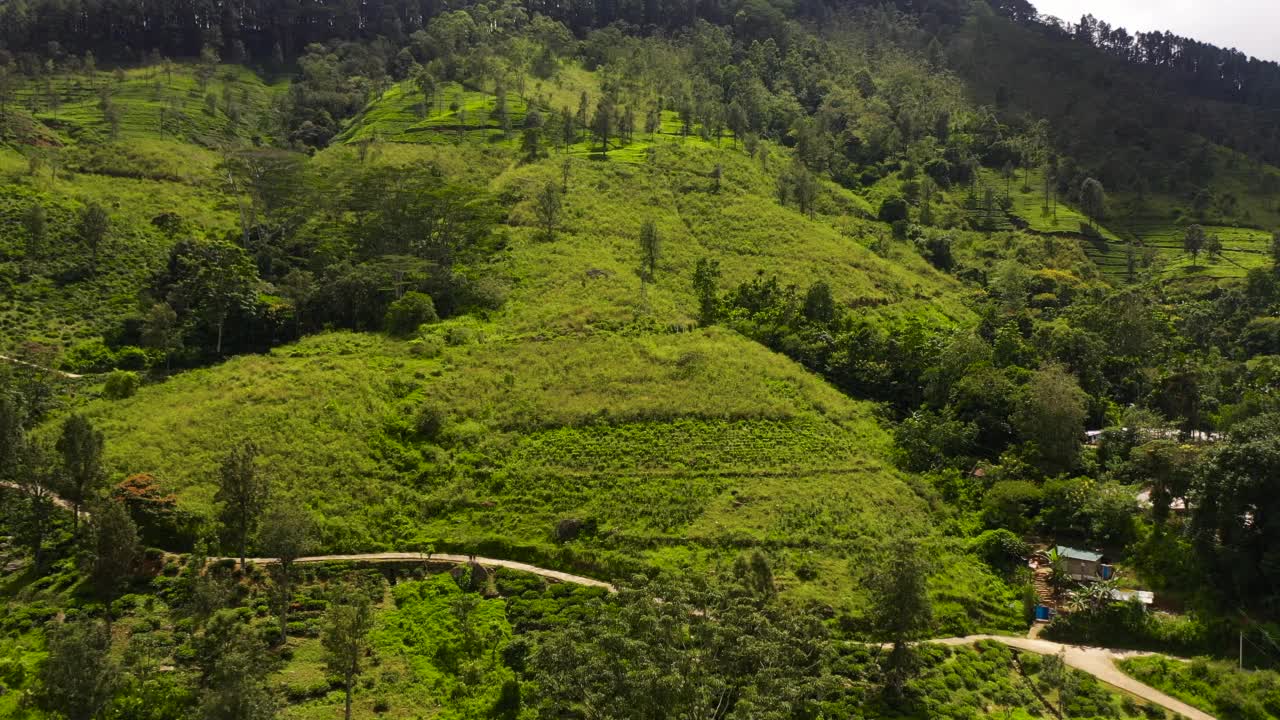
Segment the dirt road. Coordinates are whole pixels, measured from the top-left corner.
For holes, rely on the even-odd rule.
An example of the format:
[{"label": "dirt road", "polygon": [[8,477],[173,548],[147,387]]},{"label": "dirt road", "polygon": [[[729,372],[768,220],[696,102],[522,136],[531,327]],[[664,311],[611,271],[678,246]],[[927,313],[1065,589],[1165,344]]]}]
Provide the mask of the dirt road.
[{"label": "dirt road", "polygon": [[[486,568],[504,568],[536,575],[556,581],[584,586],[604,588],[612,593],[616,591],[616,587],[609,583],[591,578],[543,568],[520,562],[466,555],[438,553],[434,554],[387,552],[349,555],[325,555],[300,558],[295,562],[304,564],[331,562],[399,563],[416,561],[424,562],[463,564],[474,562]],[[274,558],[248,558],[246,562],[263,565],[270,565],[279,562]]]},{"label": "dirt road", "polygon": [[977,635],[966,637],[938,639],[927,642],[953,646],[971,644],[981,640],[994,640],[1017,649],[1047,655],[1055,655],[1063,651],[1066,664],[1076,669],[1087,673],[1106,683],[1193,720],[1217,720],[1212,716],[1135,680],[1122,672],[1116,665],[1117,660],[1147,654],[1128,651],[1120,651],[1103,648],[1072,645],[1038,639],[987,635]]},{"label": "dirt road", "polygon": [[55,369],[43,367],[35,364],[4,355],[0,355],[0,362],[6,362],[52,373],[66,379],[78,379],[85,376]]}]

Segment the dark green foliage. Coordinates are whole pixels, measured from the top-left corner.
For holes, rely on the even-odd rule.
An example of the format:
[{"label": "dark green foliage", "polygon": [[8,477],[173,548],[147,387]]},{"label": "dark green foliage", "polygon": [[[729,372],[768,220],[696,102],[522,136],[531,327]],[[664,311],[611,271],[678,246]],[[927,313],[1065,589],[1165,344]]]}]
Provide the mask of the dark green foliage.
[{"label": "dark green foliage", "polygon": [[367,637],[373,625],[373,608],[363,592],[357,590],[344,594],[344,601],[332,603],[325,615],[325,624],[321,640],[326,653],[326,667],[333,673],[342,679],[345,696],[345,719],[350,720],[352,716],[352,698],[356,680],[364,670],[364,659],[368,642]]},{"label": "dark green foliage", "polygon": [[641,274],[647,281],[653,282],[661,252],[661,245],[658,230],[653,220],[648,220],[641,226],[639,241],[641,256]]},{"label": "dark green foliage", "polygon": [[219,520],[231,546],[235,549],[242,564],[246,558],[248,542],[258,526],[259,520],[265,508],[269,491],[269,482],[257,466],[258,448],[250,441],[245,441],[233,448],[222,461],[218,477],[218,489],[214,501],[220,503]]},{"label": "dark green foliage", "polygon": [[134,395],[140,385],[140,378],[136,372],[121,370],[117,370],[109,375],[105,381],[103,393],[107,397],[113,399],[125,399]]},{"label": "dark green foliage", "polygon": [[98,265],[98,254],[110,228],[110,220],[105,209],[96,204],[90,204],[81,212],[79,220],[79,237],[90,252],[91,267],[95,273]]},{"label": "dark green foliage", "polygon": [[155,282],[156,291],[174,309],[181,320],[198,322],[216,334],[212,350],[215,355],[222,355],[224,331],[232,313],[251,313],[255,306],[255,295],[258,278],[256,268],[243,249],[229,242],[192,239],[179,242],[171,251],[167,267]]},{"label": "dark green foliage", "polygon": [[243,622],[239,614],[231,610],[222,610],[213,616],[202,635],[197,640],[196,659],[201,672],[201,688],[198,712],[203,720],[265,720],[276,716],[276,701],[266,682],[270,656],[256,635]]},{"label": "dark green foliage", "polygon": [[1201,468],[1200,495],[1194,514],[1194,528],[1197,546],[1215,582],[1213,589],[1231,602],[1267,608],[1276,598],[1270,589],[1276,581],[1271,557],[1277,542],[1272,525],[1262,521],[1280,499],[1271,489],[1272,479],[1280,468],[1280,433],[1277,429],[1278,416],[1264,415],[1233,428],[1228,440],[1209,454]]},{"label": "dark green foliage", "polygon": [[40,688],[36,696],[37,704],[44,709],[61,715],[69,720],[92,720],[103,711],[119,681],[119,670],[110,656],[111,634],[108,626],[93,620],[66,621],[50,626],[48,634],[49,655],[40,671]]},{"label": "dark green foliage", "polygon": [[77,527],[81,509],[95,497],[105,479],[102,456],[104,444],[103,434],[94,428],[91,422],[83,416],[76,414],[69,417],[63,423],[55,446],[61,458],[60,488],[62,496],[72,503]]},{"label": "dark green foliage", "polygon": [[424,293],[410,291],[389,305],[386,316],[385,329],[393,335],[404,337],[416,331],[421,325],[435,322],[439,319],[436,313],[434,305],[430,297]]},{"label": "dark green foliage", "polygon": [[1048,476],[1074,469],[1084,433],[1084,422],[1087,416],[1086,397],[1073,376],[1057,365],[1049,365],[1035,374],[1028,385],[1022,401],[1013,419],[1019,434],[1025,439],[1035,443],[1041,468]]},{"label": "dark green foliage", "polygon": [[123,502],[113,499],[109,499],[93,507],[92,524],[92,547],[88,562],[88,575],[95,592],[109,607],[118,595],[130,582],[140,558],[140,548],[137,528]]},{"label": "dark green foliage", "polygon": [[878,212],[878,219],[883,222],[892,223],[908,219],[909,208],[906,200],[900,197],[890,197],[883,201]]},{"label": "dark green foliage", "polygon": [[1203,227],[1197,224],[1194,224],[1187,227],[1183,240],[1183,248],[1187,254],[1192,256],[1193,263],[1197,260],[1201,251],[1205,249],[1207,239],[1205,231]]},{"label": "dark green foliage", "polygon": [[277,561],[273,569],[276,581],[274,600],[278,612],[281,637],[287,637],[289,625],[289,611],[292,601],[294,562],[308,553],[315,544],[315,524],[308,509],[290,498],[278,498],[264,511],[258,541],[264,553]]},{"label": "dark green foliage", "polygon": [[693,278],[694,290],[697,296],[699,305],[699,322],[704,325],[710,325],[718,319],[720,311],[719,291],[720,269],[718,260],[703,258],[698,261]]},{"label": "dark green foliage", "polygon": [[[528,661],[529,673],[541,689],[539,713],[551,716],[565,706],[591,705],[616,718],[647,718],[652,712],[702,713],[721,699],[729,716],[767,705],[790,716],[819,698],[829,681],[824,667],[828,650],[820,624],[761,600],[741,587],[703,588],[684,583],[658,582],[623,591],[608,610],[545,635]],[[624,673],[600,672],[600,668],[620,668],[626,666],[644,671]]]}]

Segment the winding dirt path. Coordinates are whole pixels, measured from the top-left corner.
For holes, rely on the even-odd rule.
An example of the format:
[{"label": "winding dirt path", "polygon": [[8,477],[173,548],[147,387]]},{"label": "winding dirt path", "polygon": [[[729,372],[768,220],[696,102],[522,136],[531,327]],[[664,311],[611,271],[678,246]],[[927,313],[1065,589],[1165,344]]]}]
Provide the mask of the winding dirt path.
[{"label": "winding dirt path", "polygon": [[85,376],[38,365],[12,357],[0,354],[0,361],[18,365],[54,374],[65,379],[79,379]]},{"label": "winding dirt path", "polygon": [[1046,655],[1064,654],[1064,659],[1067,665],[1094,676],[1101,681],[1193,720],[1216,720],[1213,716],[1146,685],[1127,675],[1117,667],[1116,662],[1122,659],[1153,654],[1133,651],[1121,651],[1104,648],[1065,644],[1039,639],[990,635],[966,636],[925,641],[950,646],[968,645],[983,640],[993,640],[1020,650]]},{"label": "winding dirt path", "polygon": [[[503,568],[532,574],[556,581],[590,587],[604,588],[611,593],[616,593],[617,589],[614,585],[600,580],[544,568],[520,562],[475,556],[443,553],[399,552],[386,552],[345,555],[324,555],[299,558],[295,562],[301,564],[309,564],[333,562],[392,563],[415,562],[463,565],[472,562],[487,568]],[[246,563],[265,565],[277,564],[278,560],[274,558],[247,558]]]}]

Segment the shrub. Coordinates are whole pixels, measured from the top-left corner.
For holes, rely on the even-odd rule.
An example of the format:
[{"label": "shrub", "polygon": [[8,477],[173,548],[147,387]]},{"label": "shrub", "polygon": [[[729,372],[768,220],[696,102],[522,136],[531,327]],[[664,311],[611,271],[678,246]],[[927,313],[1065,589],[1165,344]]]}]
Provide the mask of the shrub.
[{"label": "shrub", "polygon": [[109,347],[100,339],[96,339],[75,346],[66,355],[63,363],[66,368],[73,372],[84,373],[105,372],[111,370],[115,365],[115,356]]},{"label": "shrub", "polygon": [[133,370],[138,371],[147,369],[149,359],[145,351],[141,348],[134,346],[125,346],[116,351],[115,356],[115,367],[121,370]]},{"label": "shrub", "polygon": [[593,519],[585,520],[577,518],[567,518],[562,520],[557,524],[555,532],[556,538],[559,542],[567,542],[575,539],[583,535],[589,536],[594,534],[597,529],[597,522]]},{"label": "shrub", "polygon": [[385,698],[379,698],[374,701],[373,708],[374,712],[379,713],[386,713],[392,708],[389,700]]},{"label": "shrub", "polygon": [[425,335],[410,342],[410,352],[416,356],[428,358],[435,358],[440,356],[443,352],[445,348],[445,344],[442,339],[434,335]]},{"label": "shrub", "polygon": [[1003,528],[985,531],[971,542],[969,549],[993,567],[1006,572],[1021,564],[1022,559],[1029,554],[1030,550],[1029,546],[1012,532]]},{"label": "shrub", "polygon": [[885,199],[880,206],[878,214],[878,219],[883,222],[892,223],[908,219],[909,211],[908,205],[905,199],[897,196],[893,196]]},{"label": "shrub", "polygon": [[446,330],[445,337],[445,341],[448,346],[461,346],[475,343],[479,341],[479,333],[473,328],[460,325],[452,325]]},{"label": "shrub", "polygon": [[104,387],[103,393],[106,398],[118,400],[131,397],[135,394],[141,383],[139,376],[136,372],[125,370],[116,370],[107,377]]},{"label": "shrub", "polygon": [[447,410],[437,402],[429,401],[420,407],[415,420],[415,427],[419,436],[429,441],[435,441],[440,437],[447,423],[448,417]]},{"label": "shrub", "polygon": [[386,313],[384,326],[387,331],[393,335],[403,337],[407,336],[417,330],[421,325],[439,321],[432,299],[424,293],[410,291],[390,305]]}]

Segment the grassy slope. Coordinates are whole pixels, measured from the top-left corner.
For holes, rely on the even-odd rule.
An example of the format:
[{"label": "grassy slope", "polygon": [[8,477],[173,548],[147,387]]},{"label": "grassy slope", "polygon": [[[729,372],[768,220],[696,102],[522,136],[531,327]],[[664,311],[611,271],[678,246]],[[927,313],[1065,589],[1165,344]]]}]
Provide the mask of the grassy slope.
[{"label": "grassy slope", "polygon": [[[837,300],[877,309],[874,313],[891,320],[917,316],[946,323],[971,317],[959,300],[960,284],[933,269],[914,251],[901,244],[881,258],[868,247],[887,233],[884,226],[859,219],[871,210],[866,200],[834,185],[824,185],[815,217],[809,218],[776,200],[777,178],[790,160],[785,152],[769,145],[756,157],[747,156],[729,137],[717,142],[681,136],[674,113],[667,113],[659,133],[641,134],[602,157],[598,144],[584,137],[566,149],[553,149],[537,162],[523,164],[518,157],[518,130],[507,138],[489,113],[497,99],[474,88],[446,85],[423,120],[407,110],[424,98],[405,83],[388,89],[342,136],[350,142],[375,136],[385,141],[376,152],[377,162],[436,161],[471,180],[486,179],[495,193],[516,200],[510,214],[512,248],[499,270],[512,289],[503,323],[514,332],[577,332],[596,325],[616,326],[641,318],[671,325],[691,324],[696,306],[690,282],[697,259],[708,256],[721,261],[725,286],[735,285],[764,271],[803,288],[819,279],[830,283]],[[562,183],[566,158],[570,172],[564,219],[554,243],[541,237],[533,207],[535,193],[548,182]],[[663,242],[656,281],[642,296],[638,276],[640,227],[647,218],[655,221]],[[450,106],[456,101],[470,108],[466,128],[459,128]],[[507,102],[517,129],[525,103],[509,92]],[[331,162],[354,151],[340,146],[321,154],[318,163]],[[465,169],[441,156],[439,143],[453,145],[449,154],[467,158]],[[581,71],[571,71],[562,82],[575,89],[585,84]],[[718,164],[723,175],[718,193],[711,176]],[[432,128],[452,127],[442,134]]]},{"label": "grassy slope", "polygon": [[[287,86],[282,83],[269,84],[249,69],[233,65],[219,66],[206,87],[200,88],[196,65],[176,63],[170,73],[158,66],[125,70],[121,76],[110,73],[59,75],[24,83],[15,94],[16,103],[61,136],[64,142],[86,142],[106,140],[111,131],[101,106],[101,95],[106,92],[120,112],[119,138],[125,140],[169,138],[206,146],[219,145],[229,137],[270,136],[271,103]],[[56,108],[51,100],[51,92],[59,98]],[[214,97],[214,107],[209,108],[206,97]],[[228,112],[233,105],[239,111]]]},{"label": "grassy slope", "polygon": [[[240,110],[240,122],[232,122],[221,103],[212,113],[206,108],[191,66],[177,66],[171,75],[147,68],[128,70],[121,81],[106,73],[59,77],[52,81],[62,99],[55,117],[42,84],[29,83],[18,90],[12,127],[24,120],[37,123],[46,146],[37,150],[21,143],[0,147],[0,286],[0,350],[10,350],[28,340],[64,349],[102,333],[136,310],[138,292],[164,261],[172,241],[151,224],[152,217],[168,212],[178,213],[194,231],[216,236],[237,228],[233,208],[214,172],[219,156],[209,145],[243,142],[266,131],[272,100],[283,86],[269,86],[247,69],[224,65],[210,83],[207,91],[221,99],[224,85]],[[96,273],[89,266],[89,254],[77,237],[77,214],[91,201],[108,209],[111,224]],[[28,235],[21,218],[35,202],[45,206],[48,234],[31,277],[22,275]],[[98,87],[111,86],[113,101],[123,112],[119,138],[112,142],[98,102]],[[39,154],[42,163],[34,173],[24,155]],[[160,107],[167,108],[165,125],[160,125]]]},{"label": "grassy slope", "polygon": [[[889,440],[866,405],[850,401],[794,364],[734,334],[716,330],[641,338],[610,336],[530,342],[497,339],[449,349],[438,359],[414,357],[405,344],[373,336],[341,333],[315,337],[263,357],[242,357],[211,369],[187,373],[120,403],[92,403],[87,410],[108,436],[108,460],[114,473],[154,472],[193,510],[210,508],[216,464],[230,442],[252,436],[264,449],[263,465],[279,490],[296,490],[323,519],[324,544],[333,551],[424,546],[466,548],[619,572],[636,561],[674,568],[729,562],[743,549],[763,547],[776,554],[781,581],[798,596],[816,597],[841,605],[860,605],[848,558],[864,554],[876,540],[931,523],[925,502],[883,458]],[[943,549],[957,564],[937,586],[945,622],[962,623],[969,614],[1000,627],[1015,627],[1004,591],[970,560]],[[411,424],[416,409],[427,402],[448,408],[448,424],[435,445],[415,436]],[[553,538],[558,521],[568,518],[596,520],[598,535],[559,547]],[[801,584],[792,573],[802,562],[820,569],[818,580]]]},{"label": "grassy slope", "polygon": [[1161,657],[1139,657],[1122,661],[1119,666],[1125,673],[1195,707],[1223,718],[1255,718],[1259,720],[1272,720],[1280,715],[1280,707],[1276,703],[1277,693],[1280,693],[1280,677],[1273,671],[1241,671],[1233,663],[1212,661],[1202,658],[1187,662]]},{"label": "grassy slope", "polygon": [[[455,321],[483,339],[431,359],[411,354],[409,345],[379,337],[337,333],[173,378],[123,402],[94,401],[87,410],[105,431],[114,473],[155,472],[192,510],[210,510],[216,462],[233,442],[251,436],[263,446],[265,466],[280,491],[296,491],[323,518],[325,544],[332,551],[414,546],[463,547],[624,574],[637,562],[692,569],[732,560],[744,548],[765,547],[775,554],[782,583],[795,595],[856,607],[863,601],[849,565],[892,532],[930,527],[928,504],[886,460],[888,437],[867,405],[851,401],[789,361],[730,332],[693,330],[692,266],[703,256],[721,260],[725,288],[766,271],[801,287],[827,279],[838,299],[890,324],[916,318],[946,324],[970,319],[958,282],[935,271],[908,244],[884,241],[888,229],[861,219],[867,201],[833,186],[825,186],[813,219],[776,202],[776,178],[789,161],[778,147],[751,158],[731,143],[678,137],[673,126],[602,158],[586,142],[570,147],[570,186],[563,229],[550,241],[535,231],[530,198],[546,181],[560,181],[564,156],[556,152],[534,163],[519,162],[516,138],[474,126],[436,142],[379,142],[370,161],[395,165],[431,160],[451,175],[484,184],[509,203],[508,249],[488,271],[509,288],[506,305],[485,322]],[[1015,599],[974,561],[940,545],[949,560],[937,586],[942,618],[950,629],[1019,627]],[[347,137],[392,136],[405,90],[394,87],[348,131]],[[663,248],[655,283],[640,291],[638,229],[650,217],[659,225]],[[414,414],[425,401],[448,408],[449,427],[434,444],[414,434]],[[554,528],[565,518],[597,520],[599,534],[558,547]],[[356,152],[350,143],[317,155],[317,168],[336,169]],[[818,569],[818,579],[802,584],[793,570],[802,565]],[[722,189],[713,193],[711,170],[723,166]],[[493,101],[476,95],[475,109]]]},{"label": "grassy slope", "polygon": [[[1008,186],[1013,205],[1010,211],[1034,233],[1077,236],[1085,252],[1108,278],[1121,281],[1127,274],[1127,242],[1136,241],[1139,265],[1149,264],[1160,279],[1204,287],[1241,278],[1251,269],[1268,265],[1271,229],[1280,226],[1280,214],[1271,196],[1263,191],[1259,176],[1280,176],[1280,170],[1267,166],[1256,166],[1238,158],[1233,161],[1229,151],[1217,149],[1216,174],[1211,189],[1216,196],[1229,194],[1237,198],[1237,206],[1228,214],[1215,209],[1203,218],[1192,217],[1187,199],[1152,193],[1140,199],[1131,192],[1112,193],[1108,217],[1100,228],[1102,240],[1086,240],[1079,234],[1084,215],[1068,203],[1059,202],[1055,213],[1045,213],[1043,206],[1043,170],[1029,172],[1030,192],[1022,192],[1022,172],[1009,185],[995,172],[984,172],[984,179],[1001,195]],[[1183,251],[1182,240],[1186,226],[1198,222],[1222,240],[1224,251],[1221,257],[1212,259],[1202,254],[1196,263]]]}]

